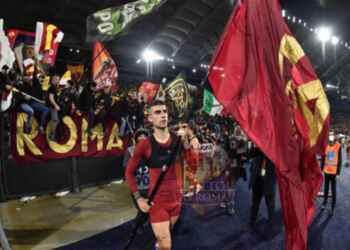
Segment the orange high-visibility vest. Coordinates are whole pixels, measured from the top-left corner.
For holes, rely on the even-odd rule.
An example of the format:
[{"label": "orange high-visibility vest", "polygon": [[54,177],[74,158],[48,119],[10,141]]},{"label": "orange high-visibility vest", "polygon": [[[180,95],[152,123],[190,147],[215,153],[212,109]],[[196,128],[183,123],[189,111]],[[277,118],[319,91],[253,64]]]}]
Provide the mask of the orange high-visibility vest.
[{"label": "orange high-visibility vest", "polygon": [[325,174],[326,173],[332,175],[336,175],[337,173],[337,169],[339,158],[339,152],[341,145],[338,143],[336,143],[332,146],[328,145],[326,149],[326,155],[324,169],[323,169]]}]

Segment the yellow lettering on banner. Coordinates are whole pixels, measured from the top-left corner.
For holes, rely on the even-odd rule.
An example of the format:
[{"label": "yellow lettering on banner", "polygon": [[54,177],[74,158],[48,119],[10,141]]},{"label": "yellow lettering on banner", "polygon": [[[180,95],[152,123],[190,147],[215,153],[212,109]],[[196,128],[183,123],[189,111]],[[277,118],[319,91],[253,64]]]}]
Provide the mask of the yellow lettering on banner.
[{"label": "yellow lettering on banner", "polygon": [[119,138],[118,133],[118,125],[115,123],[114,123],[111,131],[107,145],[106,150],[112,150],[113,148],[117,148],[122,149],[123,145],[123,141]]},{"label": "yellow lettering on banner", "polygon": [[82,117],[81,134],[81,151],[83,152],[87,152],[88,150],[88,133],[86,133],[86,132],[88,125],[87,120],[83,118]]},{"label": "yellow lettering on banner", "polygon": [[[97,151],[102,151],[103,149],[103,137],[104,139],[103,127],[101,123],[92,129],[92,133],[90,137],[90,140],[94,141],[97,137]],[[81,151],[84,152],[88,152],[88,138],[89,140],[88,133],[86,132],[88,125],[87,120],[83,118],[82,120],[81,139],[82,137],[81,146]]]},{"label": "yellow lettering on banner", "polygon": [[62,154],[68,153],[70,151],[75,147],[77,140],[77,128],[74,122],[71,117],[67,116],[66,115],[63,119],[63,123],[68,127],[69,131],[69,136],[70,134],[68,141],[64,144],[60,144],[56,142],[49,140],[48,136],[50,132],[51,124],[51,120],[49,123],[47,127],[46,128],[46,138],[49,146],[51,150],[57,153]]},{"label": "yellow lettering on banner", "polygon": [[25,122],[27,119],[27,115],[23,113],[18,113],[16,123],[16,145],[17,151],[19,156],[25,156],[25,151],[24,146],[26,145],[27,147],[33,155],[42,155],[42,154],[41,150],[37,147],[33,141],[37,136],[38,134],[38,124],[35,118],[32,119],[32,129],[30,134],[25,134],[23,130]]}]

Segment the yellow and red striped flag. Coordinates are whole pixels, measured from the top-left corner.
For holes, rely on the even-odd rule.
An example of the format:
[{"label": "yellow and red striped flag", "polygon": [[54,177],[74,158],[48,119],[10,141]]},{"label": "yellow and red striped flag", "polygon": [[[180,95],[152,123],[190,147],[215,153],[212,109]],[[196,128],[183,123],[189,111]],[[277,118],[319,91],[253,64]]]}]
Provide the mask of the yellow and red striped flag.
[{"label": "yellow and red striped flag", "polygon": [[63,41],[64,34],[56,25],[41,22],[37,22],[36,27],[35,45],[35,49],[36,55],[40,62],[44,64],[48,64],[52,66],[55,64],[57,54],[59,45]]}]

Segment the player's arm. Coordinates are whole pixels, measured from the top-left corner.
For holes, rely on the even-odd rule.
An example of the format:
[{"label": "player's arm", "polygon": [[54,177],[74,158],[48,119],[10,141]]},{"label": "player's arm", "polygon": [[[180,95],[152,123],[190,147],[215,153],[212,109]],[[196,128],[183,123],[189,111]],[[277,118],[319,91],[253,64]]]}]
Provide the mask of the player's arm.
[{"label": "player's arm", "polygon": [[147,142],[147,140],[141,140],[135,147],[134,153],[133,154],[131,158],[129,159],[126,170],[125,175],[126,180],[135,199],[136,200],[139,207],[145,213],[149,211],[150,207],[147,203],[147,200],[143,198],[140,194],[138,190],[135,174],[136,171],[140,163],[141,159],[145,158],[147,154],[147,150],[150,148]]}]

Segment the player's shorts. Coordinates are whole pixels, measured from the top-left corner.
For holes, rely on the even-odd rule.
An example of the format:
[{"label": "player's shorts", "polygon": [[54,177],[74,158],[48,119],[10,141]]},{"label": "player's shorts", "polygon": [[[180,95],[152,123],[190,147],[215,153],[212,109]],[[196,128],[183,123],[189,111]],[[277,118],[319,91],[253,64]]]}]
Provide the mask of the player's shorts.
[{"label": "player's shorts", "polygon": [[173,203],[156,203],[150,208],[149,213],[150,222],[152,223],[156,223],[161,222],[170,221],[170,218],[173,217],[179,216],[181,211],[181,203],[179,202]]}]

